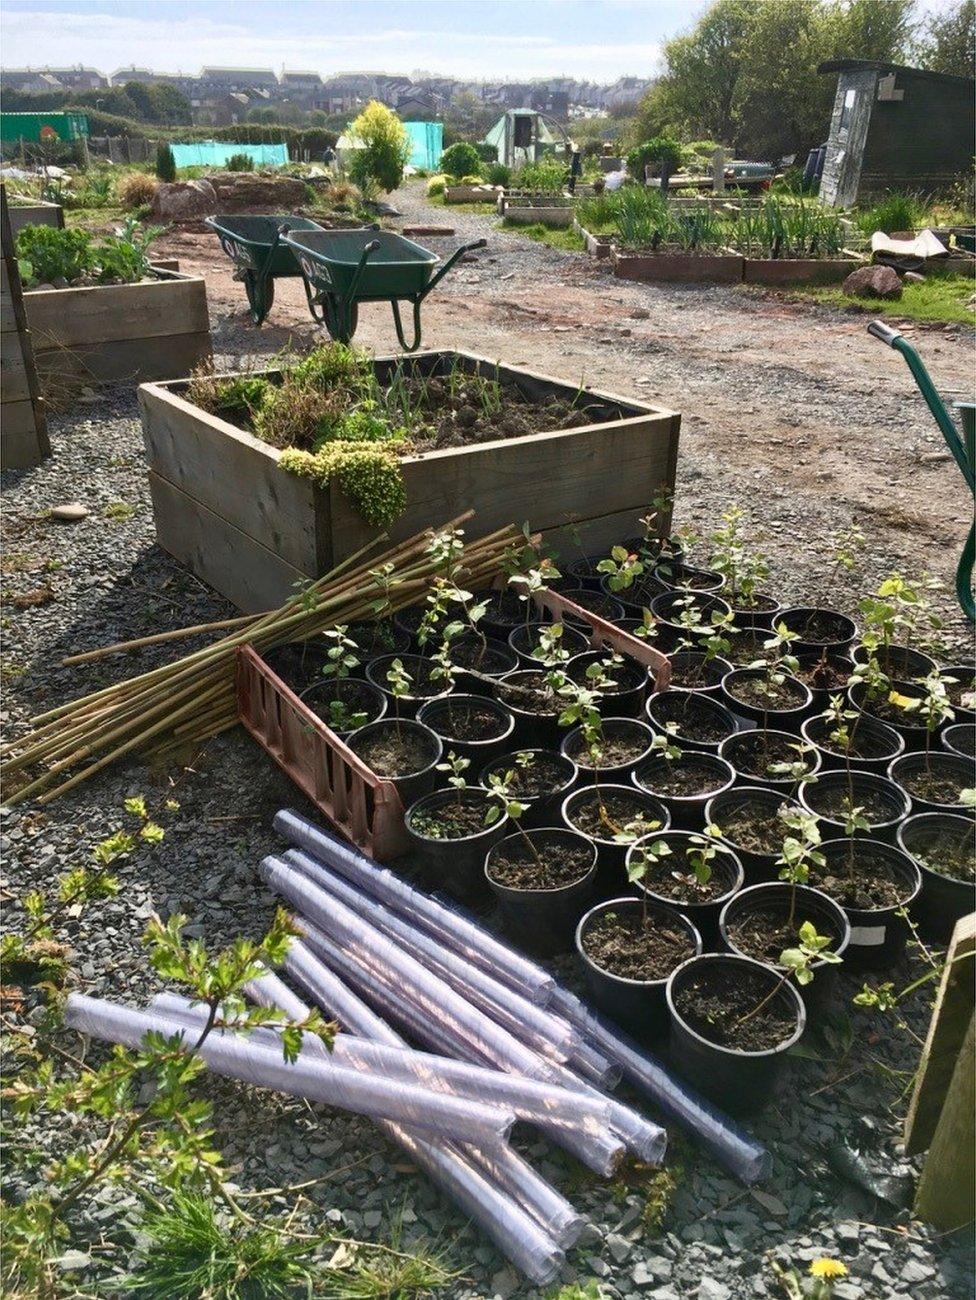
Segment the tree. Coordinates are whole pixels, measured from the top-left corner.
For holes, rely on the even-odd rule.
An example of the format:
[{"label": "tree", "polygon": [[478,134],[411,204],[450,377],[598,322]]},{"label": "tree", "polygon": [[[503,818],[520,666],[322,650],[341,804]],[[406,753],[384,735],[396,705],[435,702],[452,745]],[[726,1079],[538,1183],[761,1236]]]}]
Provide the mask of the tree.
[{"label": "tree", "polygon": [[954,7],[930,16],[915,56],[921,66],[931,71],[971,78],[976,74],[976,59],[973,54],[976,43],[976,0],[959,0]]},{"label": "tree", "polygon": [[176,168],[175,159],[170,145],[165,142],[160,142],[157,147],[156,164],[156,174],[158,179],[163,182],[174,182],[176,178]]},{"label": "tree", "polygon": [[482,160],[477,149],[470,143],[458,142],[445,149],[441,157],[439,167],[443,173],[457,179],[467,176],[478,174],[481,168]]},{"label": "tree", "polygon": [[[705,137],[731,142],[734,130],[734,106],[736,90],[742,68],[742,49],[764,0],[716,0],[690,33],[667,42],[664,48],[666,74],[642,101],[635,129],[645,139],[659,134],[666,125],[680,126],[690,138]],[[644,115],[655,119],[642,122]]]},{"label": "tree", "polygon": [[914,29],[912,20],[913,0],[851,0],[847,5],[837,7],[833,38],[834,56],[879,61],[902,62],[908,57],[907,51]]},{"label": "tree", "polygon": [[376,101],[370,101],[351,125],[350,133],[362,146],[354,151],[350,169],[351,178],[357,185],[372,182],[389,192],[398,188],[402,182],[404,169],[410,154],[410,141],[403,123],[393,111]]}]

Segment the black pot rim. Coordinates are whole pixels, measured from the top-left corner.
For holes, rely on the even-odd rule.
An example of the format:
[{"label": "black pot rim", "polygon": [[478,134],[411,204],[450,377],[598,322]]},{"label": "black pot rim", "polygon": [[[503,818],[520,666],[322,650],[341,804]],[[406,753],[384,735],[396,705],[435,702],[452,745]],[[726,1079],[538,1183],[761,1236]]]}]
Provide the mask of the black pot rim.
[{"label": "black pot rim", "polygon": [[[885,856],[889,855],[904,868],[905,876],[911,876],[914,886],[908,894],[891,906],[871,909],[855,908],[848,908],[841,904],[837,903],[846,913],[854,913],[860,916],[880,916],[893,914],[913,903],[922,889],[922,874],[919,865],[905,850],[884,841],[865,837],[856,838],[855,843],[862,848],[868,848]],[[821,842],[818,850],[826,855],[829,850],[835,850],[839,853],[847,850],[849,841],[842,837]],[[817,892],[826,893],[822,889]]]},{"label": "black pot rim", "polygon": [[[748,786],[735,786],[712,797],[707,803],[705,809],[705,824],[717,824],[721,828],[721,820],[717,820],[712,814],[713,805],[720,800],[757,795],[777,801],[780,806],[784,803],[792,804],[798,812],[803,810],[796,800],[782,794],[777,790],[761,785],[752,785]],[[735,850],[737,854],[746,853],[762,858],[774,858],[779,856],[780,850],[769,852],[747,849],[731,840],[723,831],[722,839]]]},{"label": "black pot rim", "polygon": [[[729,901],[742,892],[745,876],[744,868],[737,852],[730,848],[719,861],[727,862],[731,860],[735,868],[735,880],[725,892],[713,898],[699,902],[674,900],[655,893],[641,882],[635,882],[635,888],[647,894],[648,898],[683,912],[687,909],[708,908],[714,909],[727,906]],[[701,836],[703,832],[669,829],[654,832],[650,835],[642,837],[627,847],[626,860],[628,864],[633,848],[646,839],[678,838],[689,839],[693,836]]]},{"label": "black pot rim", "polygon": [[527,746],[517,750],[508,751],[489,760],[479,772],[477,778],[480,785],[485,786],[487,777],[492,772],[501,767],[514,765],[516,754],[526,752],[551,758],[561,765],[566,765],[571,769],[567,782],[550,791],[523,797],[532,800],[548,799],[564,794],[575,782],[578,775],[578,769],[575,762],[559,751],[537,746]]},{"label": "black pot rim", "polygon": [[[731,727],[730,734],[735,734],[736,728],[735,719],[730,710],[723,703],[706,694],[687,692],[675,692],[674,697],[686,701],[685,707],[692,707],[696,702],[705,713],[728,720]],[[644,712],[653,729],[655,727],[661,730],[666,730],[665,724],[654,719],[653,712],[656,702],[663,700],[673,694],[669,691],[656,692],[648,697],[645,706]],[[729,738],[724,736],[721,742],[698,742],[719,745]],[[680,743],[680,733],[676,733],[676,737]]]},{"label": "black pot rim", "polygon": [[[744,887],[724,904],[719,919],[719,931],[723,941],[738,955],[743,956],[728,937],[727,920],[730,907],[741,906],[740,900],[753,901],[757,893],[775,891],[776,895],[794,888],[786,882],[775,881],[759,883]],[[796,885],[797,896],[814,895],[817,901],[823,903],[828,912],[833,911],[840,920],[840,943],[831,951],[841,958],[850,944],[851,928],[849,920],[843,908],[826,893],[809,885]],[[814,969],[819,969],[830,963],[819,960],[810,963]],[[760,962],[770,969],[780,971],[780,966]]]},{"label": "black pot rim", "polygon": [[485,706],[491,711],[495,711],[507,724],[504,730],[497,735],[477,740],[461,740],[460,738],[441,735],[442,742],[448,745],[460,745],[471,747],[495,745],[508,739],[515,730],[515,716],[507,704],[489,696],[482,696],[468,692],[444,694],[427,700],[417,713],[417,720],[433,730],[437,730],[423,715],[429,715],[443,708],[449,708],[456,703],[469,702],[476,703],[478,707]]},{"label": "black pot rim", "polygon": [[731,614],[731,609],[727,602],[718,594],[678,588],[664,592],[653,600],[651,606],[651,611],[654,616],[667,626],[675,628],[682,632],[687,631],[680,624],[671,622],[669,616],[670,610],[663,614],[656,606],[679,598],[684,598],[690,595],[709,602],[706,608],[706,612],[710,612],[717,607],[724,613]]},{"label": "black pot rim", "polygon": [[604,771],[612,772],[624,770],[643,760],[650,751],[654,736],[653,730],[647,723],[638,718],[622,717],[609,717],[602,720],[603,729],[612,724],[622,723],[636,726],[647,735],[647,745],[640,755],[621,764],[597,769],[590,766],[586,763],[565,754],[565,748],[574,737],[582,731],[581,727],[573,727],[563,738],[560,744],[559,752],[570,758],[581,772]]},{"label": "black pot rim", "polygon": [[566,793],[560,806],[560,814],[567,826],[596,845],[614,845],[615,841],[587,835],[573,826],[568,810],[569,804],[575,799],[601,792],[605,794],[617,792],[646,797],[661,805],[661,811],[666,815],[661,830],[653,832],[654,836],[662,834],[670,827],[670,815],[660,799],[651,793],[620,782],[602,783],[598,786],[591,784],[581,786]]},{"label": "black pot rim", "polygon": [[[585,951],[582,941],[587,924],[598,914],[612,908],[642,907],[641,900],[632,896],[622,896],[617,898],[601,901],[584,913],[577,925],[574,938],[577,955],[583,963],[603,976],[629,989],[652,989],[665,986],[669,976],[656,980],[637,980],[621,976],[598,965]],[[648,899],[648,907],[660,912],[665,912],[683,924],[695,948],[695,956],[701,955],[703,947],[702,936],[691,920],[677,909]]]},{"label": "black pot rim", "polygon": [[[716,790],[693,795],[672,795],[653,790],[640,783],[637,768],[631,773],[631,781],[636,788],[662,801],[671,800],[679,804],[706,801],[732,788],[736,779],[736,773],[733,765],[717,754],[703,751],[683,750],[681,758],[719,765],[728,773],[726,784]],[[659,761],[663,765],[669,761],[662,757]],[[681,759],[673,761],[681,763]]]},{"label": "black pot rim", "polygon": [[[387,686],[382,685],[374,676],[374,666],[379,662],[386,660],[391,661],[395,659],[406,660],[423,660],[424,657],[413,651],[399,653],[389,652],[375,656],[365,664],[365,670],[366,679],[384,693],[388,698],[395,698]],[[402,697],[406,701],[421,704],[451,693],[451,688],[437,690],[430,694],[415,694],[409,693]]]},{"label": "black pot rim", "polygon": [[[567,599],[578,605],[584,613],[613,622],[624,616],[624,607],[617,597],[609,595],[602,591],[598,593],[589,588],[579,586],[570,588],[565,588],[559,593]],[[599,595],[602,599],[610,602],[617,607],[616,611],[609,613],[598,613],[573,597],[577,594],[588,596]],[[574,611],[563,610],[563,621],[574,618]]]},{"label": "black pot rim", "polygon": [[[719,672],[717,678],[709,684],[702,686],[689,686],[671,681],[668,687],[668,691],[703,694],[714,693],[720,689],[722,679],[732,668],[731,662],[717,655],[709,662],[719,667]],[[704,658],[704,651],[687,648],[676,651],[669,656],[673,672],[675,661],[684,658]]]},{"label": "black pot rim", "polygon": [[733,1058],[762,1059],[784,1054],[800,1040],[806,1028],[806,1008],[798,992],[788,980],[782,983],[782,988],[789,991],[787,995],[792,1001],[797,1022],[794,1032],[790,1037],[774,1047],[751,1052],[725,1046],[702,1036],[683,1019],[674,1004],[674,987],[693,963],[700,965],[715,962],[723,964],[746,964],[750,967],[779,978],[775,968],[739,953],[702,953],[685,961],[674,970],[665,985],[665,995],[669,1013],[692,1039],[710,1050],[723,1053]]},{"label": "black pot rim", "polygon": [[[729,702],[727,706],[731,709],[737,704],[741,708],[763,713],[761,707],[737,699],[730,691],[728,684],[730,678],[754,678],[763,675],[764,670],[759,668],[733,667],[722,679],[721,686],[723,696]],[[813,697],[811,691],[803,682],[789,674],[784,674],[785,678],[799,688],[805,698],[790,708],[772,707],[765,711],[771,717],[791,717],[805,712],[811,706]]]},{"label": "black pot rim", "polygon": [[597,868],[597,852],[595,844],[580,832],[571,830],[567,827],[550,826],[552,827],[526,828],[524,833],[530,837],[551,834],[571,837],[587,845],[591,851],[592,859],[589,869],[571,883],[547,889],[523,889],[508,885],[494,879],[489,872],[489,862],[496,848],[500,848],[507,840],[521,839],[521,832],[517,831],[498,840],[486,854],[483,871],[486,879],[492,888],[514,896],[539,898],[546,897],[553,897],[564,892],[577,889],[593,877]]},{"label": "black pot rim", "polygon": [[[881,792],[889,792],[900,799],[902,803],[902,811],[884,820],[871,822],[871,831],[874,832],[898,825],[910,814],[911,804],[909,796],[894,782],[879,774],[858,769],[852,769],[851,776],[853,782],[866,782],[877,787],[877,783],[881,783]],[[805,810],[827,825],[840,825],[841,823],[819,811],[807,801],[807,785],[822,788],[824,784],[847,779],[847,772],[843,769],[832,769],[819,773],[817,783],[803,783],[797,797]]]},{"label": "black pot rim", "polygon": [[[499,674],[515,670],[519,665],[518,656],[507,642],[496,637],[486,636],[485,641],[486,652],[500,655],[509,666],[501,670]],[[458,637],[454,644],[456,646],[478,644],[481,638],[471,633],[465,633]],[[457,663],[456,668],[459,673],[464,673],[470,670],[464,666]],[[514,656],[515,662],[512,662],[511,656]]]},{"label": "black pot rim", "polygon": [[[890,736],[896,745],[892,755],[882,755],[876,759],[870,759],[852,756],[852,763],[863,762],[889,763],[904,755],[906,748],[905,738],[893,727],[871,714],[862,711],[861,717],[876,734],[880,734],[881,738],[887,740]],[[843,761],[846,755],[829,748],[823,741],[814,740],[809,734],[809,729],[817,723],[827,725],[827,721],[820,714],[805,720],[801,725],[801,737],[816,749]]]},{"label": "black pot rim", "polygon": [[826,614],[843,622],[850,631],[828,642],[818,642],[812,641],[798,632],[796,640],[807,645],[815,645],[829,650],[834,646],[847,647],[857,636],[859,630],[854,620],[847,615],[825,606],[787,606],[780,609],[779,619],[790,627],[790,615]]},{"label": "black pot rim", "polygon": [[949,752],[972,762],[973,756],[953,746],[950,738],[952,732],[960,732],[964,730],[976,733],[976,723],[964,722],[953,722],[943,730],[940,737],[943,747]]},{"label": "black pot rim", "polygon": [[940,880],[961,888],[976,888],[974,882],[963,881],[936,871],[925,863],[916,858],[905,842],[906,832],[913,830],[924,821],[937,821],[950,820],[959,824],[961,830],[973,831],[975,824],[973,819],[957,813],[937,811],[917,813],[905,818],[896,832],[897,845],[916,865],[924,877],[926,873]]},{"label": "black pot rim", "polygon": [[[399,773],[394,776],[380,777],[379,779],[394,782],[421,775],[433,769],[443,756],[443,747],[440,737],[429,728],[412,718],[401,718],[398,727],[422,732],[423,736],[431,741],[436,752],[430,763],[411,772]],[[352,743],[356,738],[373,729],[380,727],[397,728],[397,719],[388,714],[381,718],[365,724],[348,735],[344,743],[356,753]],[[361,762],[365,762],[358,753]]]},{"label": "black pot rim", "polygon": [[[619,691],[606,691],[604,698],[611,702],[618,695],[625,695],[648,684],[650,679],[650,668],[639,663],[635,660],[624,658],[624,666],[625,670],[633,673],[638,679],[631,684],[623,686]],[[574,655],[563,665],[564,671],[568,671],[574,663],[582,659],[598,662],[606,658],[606,650],[588,648]]]},{"label": "black pot rim", "polygon": [[[562,663],[566,664],[577,655],[586,652],[589,648],[589,644],[584,633],[580,632],[578,628],[566,623],[562,620],[531,620],[526,624],[521,624],[513,628],[504,644],[517,656],[518,662],[513,672],[521,665],[523,657],[543,666],[542,661],[534,659],[528,650],[513,643],[527,628],[538,629],[552,626],[554,622],[562,622],[564,630],[562,636],[579,637],[584,643],[582,648],[575,652],[570,651],[569,658]],[[531,672],[531,667],[526,665]]]},{"label": "black pot rim", "polygon": [[753,593],[761,601],[769,602],[765,609],[754,605],[734,605],[731,600],[727,600],[735,614],[757,614],[763,616],[776,614],[783,608],[778,599],[767,592],[762,591]]},{"label": "black pot rim", "polygon": [[[760,783],[775,787],[781,784],[786,787],[791,787],[797,783],[790,778],[778,778],[758,777],[740,770],[733,761],[723,751],[727,746],[732,747],[739,741],[764,734],[762,728],[755,727],[732,733],[720,743],[718,756],[728,762],[735,772],[753,783]],[[797,744],[797,738],[794,734],[769,727],[765,734],[785,741],[789,744]],[[813,753],[805,756],[812,763],[809,775],[819,774],[822,767],[822,759],[815,747]]]},{"label": "black pot rim", "polygon": [[921,796],[916,796],[902,784],[896,770],[911,767],[913,763],[930,763],[964,767],[966,777],[973,779],[973,761],[944,748],[934,749],[927,753],[923,751],[910,751],[899,755],[892,760],[886,770],[886,775],[889,780],[903,790],[909,799],[910,807],[914,807],[916,802],[923,803],[935,810],[951,812],[962,805],[945,805]]},{"label": "black pot rim", "polygon": [[[929,655],[912,647],[892,643],[888,650],[898,653],[904,652],[908,655],[916,655],[923,660],[929,661],[930,669],[936,667],[936,661]],[[860,642],[851,648],[850,654],[852,659],[855,663],[866,663],[870,657],[870,653],[863,644]]]},{"label": "black pot rim", "polygon": [[[846,693],[848,701],[855,709],[883,725],[888,726],[900,733],[905,733],[913,737],[917,735],[924,735],[926,731],[925,725],[917,725],[907,720],[911,715],[906,715],[906,721],[895,724],[888,722],[874,714],[870,710],[863,702],[863,698],[866,693],[866,684],[861,680],[850,685]],[[905,679],[891,678],[891,687],[919,691],[918,684]]]},{"label": "black pot rim", "polygon": [[[420,807],[434,801],[455,798],[455,792],[450,789],[438,789],[420,797],[405,810],[404,823],[411,835],[420,841],[442,845],[447,844],[469,844],[483,837],[489,837],[505,826],[508,820],[508,814],[503,811],[493,823],[470,835],[454,837],[435,838],[426,835],[412,825],[412,817]],[[462,797],[472,795],[483,800],[489,806],[484,790],[480,787],[469,787],[461,793]]]}]

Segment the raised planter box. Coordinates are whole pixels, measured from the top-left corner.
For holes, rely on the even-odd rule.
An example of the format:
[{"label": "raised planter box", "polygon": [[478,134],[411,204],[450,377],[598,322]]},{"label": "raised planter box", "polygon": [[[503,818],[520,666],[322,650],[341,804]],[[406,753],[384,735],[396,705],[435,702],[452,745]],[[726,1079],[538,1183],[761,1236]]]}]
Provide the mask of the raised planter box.
[{"label": "raised planter box", "polygon": [[60,229],[64,227],[63,207],[59,204],[42,200],[34,200],[27,204],[17,206],[13,204],[8,205],[11,230],[14,237],[27,225],[45,225]]},{"label": "raised planter box", "polygon": [[452,204],[494,202],[498,194],[497,188],[485,185],[456,185],[444,187],[443,195],[445,204]]},{"label": "raised planter box", "polygon": [[614,275],[620,278],[645,282],[741,283],[743,277],[743,257],[736,255],[684,254],[680,253],[638,254],[623,252],[614,245],[612,251]]},{"label": "raised planter box", "polygon": [[605,260],[611,256],[612,246],[612,236],[605,234],[593,234],[580,224],[574,216],[573,223],[573,230],[583,238],[588,255],[598,260]]},{"label": "raised planter box", "polygon": [[501,211],[506,222],[515,225],[531,225],[540,223],[550,227],[570,227],[573,219],[573,210],[571,206],[531,206],[505,202]]},{"label": "raised planter box", "polygon": [[[142,385],[139,396],[159,544],[244,611],[272,609],[293,593],[294,582],[321,574],[376,535],[334,485],[324,489],[278,468],[280,452],[235,426],[186,402],[184,382]],[[402,460],[407,498],[406,512],[387,531],[393,544],[472,507],[477,513],[465,528],[469,537],[486,535],[508,523],[528,521],[558,546],[560,530],[577,529],[586,548],[598,550],[633,532],[635,522],[663,487],[670,490],[674,481],[681,416],[671,411],[588,389],[586,395],[605,404],[606,421],[572,429],[431,452]],[[407,358],[378,358],[375,363],[381,381],[400,361],[431,373],[460,357],[464,367],[495,377],[496,363],[470,354],[428,350]],[[578,386],[512,367],[498,366],[497,377],[538,402],[555,395],[572,401]]]},{"label": "raised planter box", "polygon": [[24,302],[42,388],[46,379],[68,379],[99,383],[167,379],[187,375],[212,355],[205,282],[202,277],[191,277],[160,269],[156,280],[126,285],[111,285],[25,292]]},{"label": "raised planter box", "polygon": [[771,285],[794,284],[824,285],[842,282],[851,272],[867,263],[853,258],[837,259],[758,259],[744,258],[743,277],[746,283]]}]

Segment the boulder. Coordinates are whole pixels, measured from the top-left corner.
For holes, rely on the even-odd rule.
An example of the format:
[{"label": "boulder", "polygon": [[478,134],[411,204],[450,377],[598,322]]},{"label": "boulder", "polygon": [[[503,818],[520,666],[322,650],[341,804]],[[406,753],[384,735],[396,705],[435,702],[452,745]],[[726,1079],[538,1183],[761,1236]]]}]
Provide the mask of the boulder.
[{"label": "boulder", "polygon": [[271,173],[219,172],[209,175],[208,180],[215,193],[220,211],[227,212],[267,209],[278,211],[293,211],[307,203],[306,183],[299,178]]},{"label": "boulder", "polygon": [[151,205],[154,218],[173,221],[192,219],[215,213],[218,209],[217,193],[211,183],[203,178],[184,182],[162,183],[157,188]]},{"label": "boulder", "polygon": [[894,300],[902,298],[902,284],[898,274],[892,267],[881,265],[872,265],[858,268],[846,277],[843,283],[843,292],[852,297],[876,298]]}]

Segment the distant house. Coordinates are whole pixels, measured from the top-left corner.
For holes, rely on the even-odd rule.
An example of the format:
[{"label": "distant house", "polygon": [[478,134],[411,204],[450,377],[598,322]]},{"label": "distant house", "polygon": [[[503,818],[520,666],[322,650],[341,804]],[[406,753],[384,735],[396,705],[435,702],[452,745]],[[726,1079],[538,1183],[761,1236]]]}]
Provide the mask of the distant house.
[{"label": "distant house", "polygon": [[230,126],[244,121],[252,104],[251,96],[247,92],[239,91],[230,93],[217,101],[213,108],[213,116],[214,124],[218,126]]},{"label": "distant house", "polygon": [[109,84],[108,78],[96,70],[80,64],[72,67],[56,68],[49,68],[45,70],[55,76],[64,88],[77,91],[102,89]]},{"label": "distant house", "polygon": [[159,81],[161,76],[150,69],[133,65],[127,68],[121,68],[111,74],[110,81],[112,86],[118,87],[123,86],[128,82],[135,82],[148,85]]},{"label": "distant house", "polygon": [[442,111],[442,102],[439,96],[415,92],[410,92],[402,97],[396,102],[395,107],[397,113],[401,119],[406,120],[410,119],[418,121],[431,120],[439,116]]},{"label": "distant house", "polygon": [[51,71],[26,69],[4,69],[0,78],[3,88],[30,94],[38,94],[67,89]]},{"label": "distant house", "polygon": [[876,61],[832,60],[818,66],[818,73],[839,75],[820,188],[822,203],[845,208],[868,196],[890,190],[942,190],[971,168],[973,152],[973,109],[975,84],[974,80]]},{"label": "distant house", "polygon": [[204,67],[200,74],[200,80],[209,88],[222,88],[225,93],[236,91],[245,91],[255,88],[277,91],[279,85],[278,78],[273,69],[263,68]]}]

